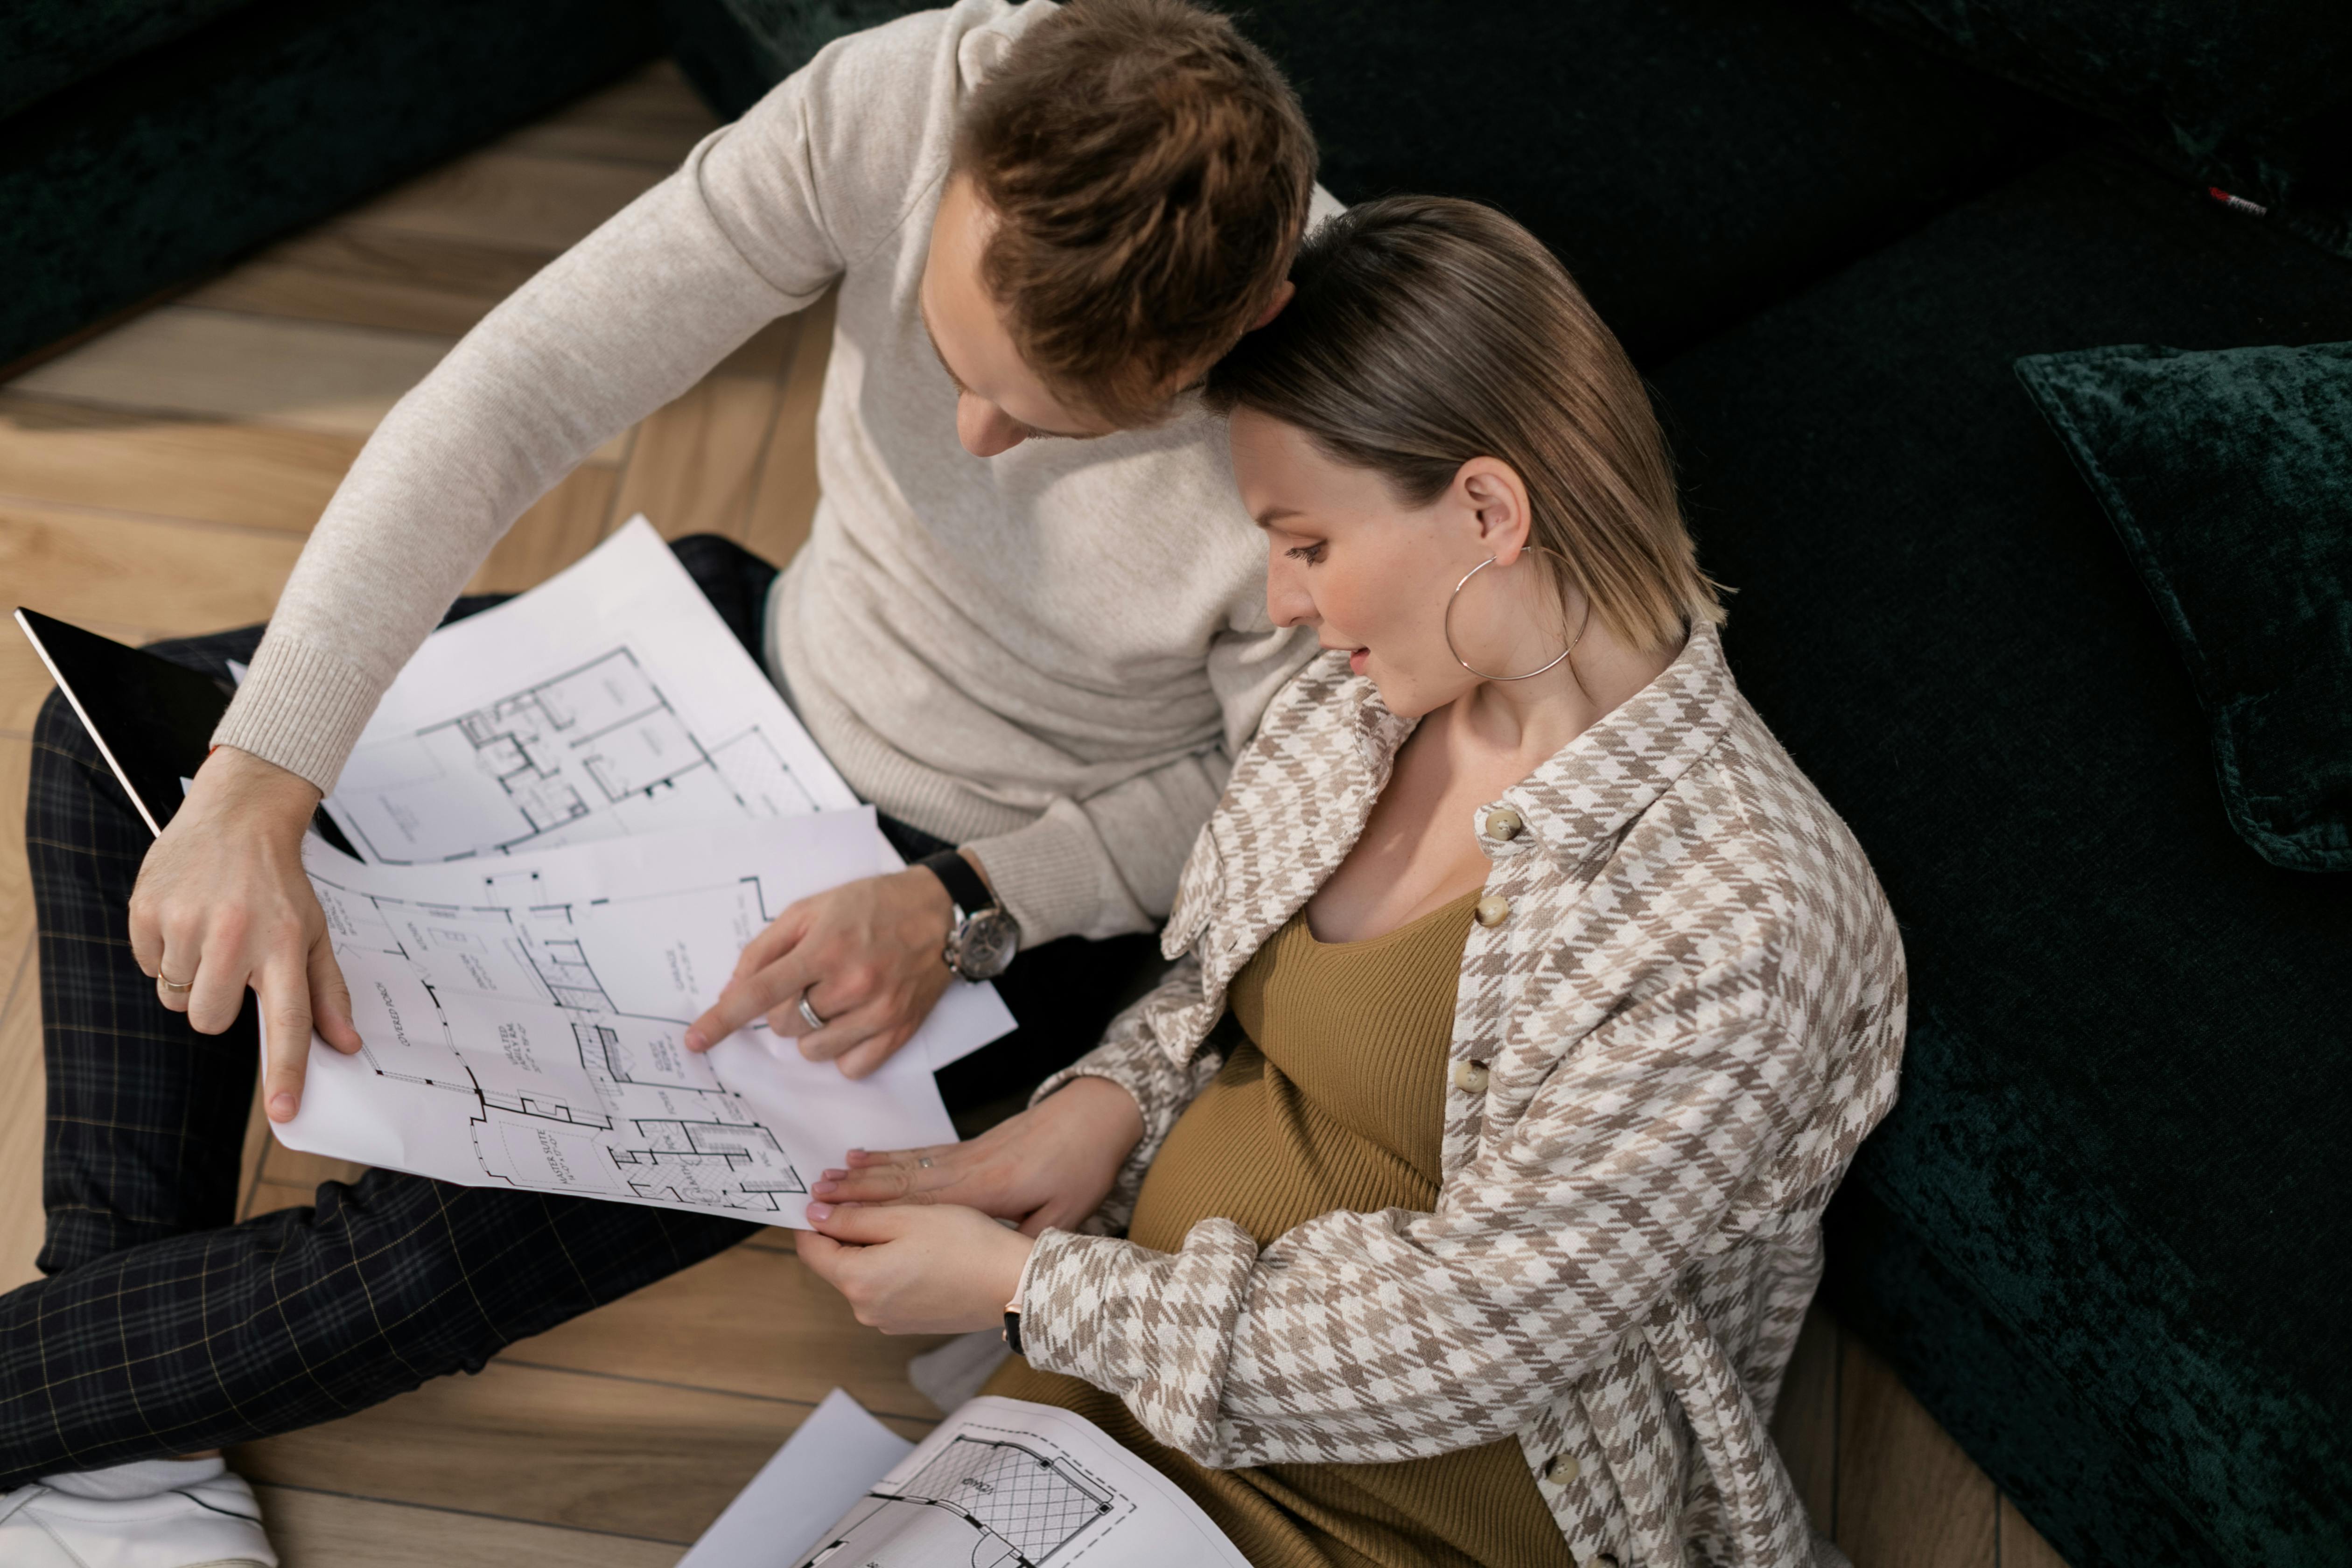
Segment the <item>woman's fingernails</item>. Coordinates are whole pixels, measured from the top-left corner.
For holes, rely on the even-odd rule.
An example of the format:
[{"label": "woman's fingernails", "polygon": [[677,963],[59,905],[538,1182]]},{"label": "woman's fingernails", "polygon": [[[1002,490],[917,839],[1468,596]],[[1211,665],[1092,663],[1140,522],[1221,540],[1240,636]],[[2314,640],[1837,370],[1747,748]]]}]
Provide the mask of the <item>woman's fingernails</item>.
[{"label": "woman's fingernails", "polygon": [[808,1217],[814,1221],[821,1222],[832,1216],[833,1205],[821,1202],[809,1204],[805,1212]]},{"label": "woman's fingernails", "polygon": [[835,1195],[839,1189],[839,1183],[834,1179],[820,1179],[813,1188],[814,1194],[819,1197],[826,1197]]},{"label": "woman's fingernails", "polygon": [[707,1038],[698,1029],[688,1029],[684,1037],[684,1046],[690,1051],[700,1051],[708,1046]]},{"label": "woman's fingernails", "polygon": [[268,1113],[272,1120],[281,1121],[289,1121],[296,1114],[297,1105],[295,1098],[289,1093],[280,1091],[269,1098]]}]

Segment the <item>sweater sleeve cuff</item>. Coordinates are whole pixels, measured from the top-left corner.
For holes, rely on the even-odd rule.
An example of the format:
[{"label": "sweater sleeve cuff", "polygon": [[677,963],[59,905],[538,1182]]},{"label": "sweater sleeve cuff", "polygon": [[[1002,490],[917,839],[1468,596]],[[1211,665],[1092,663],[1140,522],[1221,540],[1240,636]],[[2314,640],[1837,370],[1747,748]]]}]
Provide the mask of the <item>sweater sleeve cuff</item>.
[{"label": "sweater sleeve cuff", "polygon": [[325,795],[331,795],[340,772],[383,694],[381,687],[350,663],[289,637],[266,636],[240,688],[213,735],[212,744],[233,746],[299,775]]},{"label": "sweater sleeve cuff", "polygon": [[1133,923],[1119,917],[1133,904],[1120,886],[1114,899],[1106,899],[1105,882],[1118,883],[1115,872],[1076,803],[1057,802],[1043,817],[1011,832],[970,841],[965,845],[979,857],[995,893],[1020,925],[1023,947],[1030,949],[1064,936],[1079,935],[1094,940],[1147,927],[1150,922],[1138,910]]}]

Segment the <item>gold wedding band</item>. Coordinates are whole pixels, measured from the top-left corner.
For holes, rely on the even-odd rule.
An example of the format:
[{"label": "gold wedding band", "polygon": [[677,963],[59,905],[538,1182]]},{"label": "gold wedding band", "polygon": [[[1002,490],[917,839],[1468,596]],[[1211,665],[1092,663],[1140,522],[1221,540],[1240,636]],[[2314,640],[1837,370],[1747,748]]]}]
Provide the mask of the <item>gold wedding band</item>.
[{"label": "gold wedding band", "polygon": [[159,984],[164,990],[175,993],[184,993],[192,990],[194,982],[174,982],[159,972],[156,977]]}]

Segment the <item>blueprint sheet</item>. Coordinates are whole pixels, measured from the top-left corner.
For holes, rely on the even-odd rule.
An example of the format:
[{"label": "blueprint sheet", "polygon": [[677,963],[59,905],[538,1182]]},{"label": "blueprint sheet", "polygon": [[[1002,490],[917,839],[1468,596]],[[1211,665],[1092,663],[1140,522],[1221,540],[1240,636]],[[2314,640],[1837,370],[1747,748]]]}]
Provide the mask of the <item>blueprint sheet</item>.
[{"label": "blueprint sheet", "polygon": [[646,519],[637,516],[576,564],[516,599],[432,634],[394,682],[362,736],[325,808],[365,861],[418,865],[625,836],[852,807],[859,802]]},{"label": "blueprint sheet", "polygon": [[680,1568],[1249,1568],[1246,1561],[1202,1511],[1171,1481],[1083,1417],[1055,1407],[992,1396],[969,1400],[919,1445],[907,1444],[835,1389],[689,1552]]},{"label": "blueprint sheet", "polygon": [[794,899],[900,864],[866,808],[592,843],[535,854],[418,866],[364,866],[310,837],[304,850],[365,1045],[348,1058],[314,1037],[300,1113],[273,1130],[289,1147],[450,1181],[702,1210],[803,1228],[808,1184],[852,1147],[898,1148],[954,1141],[931,1069],[1011,1029],[1013,1021],[992,987],[953,982],[916,1037],[872,1077],[854,1082],[755,1024],[699,1055],[683,1049],[685,1026],[718,996],[745,942]]}]

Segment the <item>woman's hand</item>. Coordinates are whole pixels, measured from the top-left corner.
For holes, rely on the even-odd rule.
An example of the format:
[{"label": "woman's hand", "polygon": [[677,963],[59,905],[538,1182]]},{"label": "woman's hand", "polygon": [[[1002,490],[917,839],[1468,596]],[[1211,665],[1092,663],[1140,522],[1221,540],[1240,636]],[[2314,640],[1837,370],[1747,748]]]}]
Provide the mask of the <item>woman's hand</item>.
[{"label": "woman's hand", "polygon": [[1018,1224],[1022,1234],[1033,1237],[1047,1226],[1072,1229],[1099,1207],[1145,1131],[1140,1112],[1129,1091],[1108,1079],[1082,1075],[1044,1100],[969,1142],[922,1149],[884,1152],[849,1151],[847,1169],[827,1170],[812,1192],[821,1204],[956,1205]]},{"label": "woman's hand", "polygon": [[998,1326],[1018,1284],[1034,1242],[971,1208],[837,1205],[814,1202],[805,1212],[816,1230],[796,1233],[799,1257],[848,1300],[859,1322],[889,1333],[955,1333]]}]

